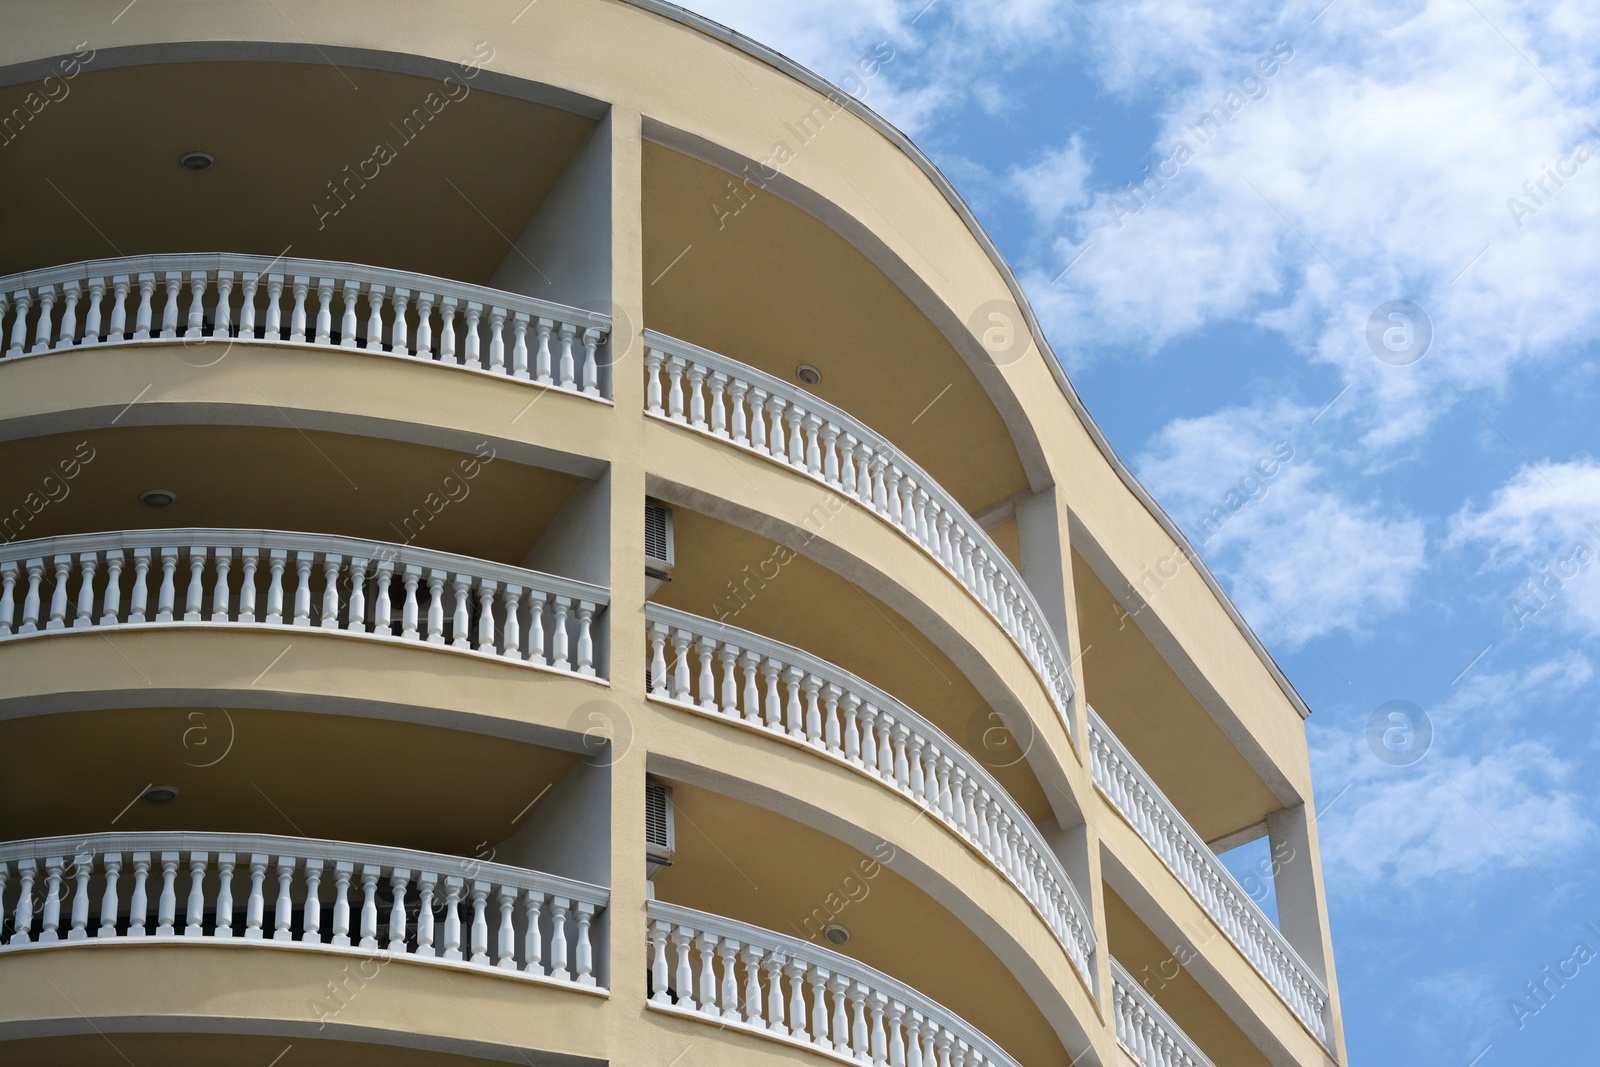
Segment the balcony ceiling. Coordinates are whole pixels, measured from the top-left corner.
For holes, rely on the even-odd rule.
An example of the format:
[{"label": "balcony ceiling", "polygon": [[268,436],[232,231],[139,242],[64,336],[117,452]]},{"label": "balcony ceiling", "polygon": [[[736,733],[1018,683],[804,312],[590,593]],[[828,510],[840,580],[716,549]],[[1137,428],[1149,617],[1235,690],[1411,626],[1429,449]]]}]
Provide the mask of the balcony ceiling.
[{"label": "balcony ceiling", "polygon": [[[0,152],[0,275],[78,260],[171,251],[228,251],[353,261],[486,283],[595,121],[586,117],[456,84],[447,89],[436,79],[362,69],[282,63],[223,62],[90,69],[53,89],[59,99],[45,105]],[[320,214],[339,206],[327,186],[359,171],[381,142],[395,153],[362,188],[352,180],[347,208],[325,218]],[[0,115],[9,115],[38,84],[0,88]],[[177,161],[192,150],[210,153],[217,162],[205,172],[187,172]],[[429,118],[407,142],[402,123],[419,106]],[[433,93],[436,115],[423,103]]]},{"label": "balcony ceiling", "polygon": [[[579,482],[574,476],[499,460],[480,466],[474,480],[460,477],[461,453],[394,441],[313,431],[225,426],[161,427],[96,430],[0,443],[0,542],[85,532],[172,527],[222,527],[326,533],[416,545],[519,565]],[[139,494],[150,487],[175,491],[177,503],[154,510],[139,502]],[[70,481],[61,478],[59,464],[75,455],[93,456]],[[15,509],[21,506],[30,520],[23,526]],[[406,520],[420,507],[427,520]],[[82,441],[93,451],[78,452]]]},{"label": "balcony ceiling", "polygon": [[165,1067],[212,1067],[217,1064],[271,1064],[292,1044],[293,1054],[284,1057],[285,1067],[455,1067],[480,1067],[493,1061],[400,1045],[314,1039],[299,1032],[291,1037],[264,1035],[185,1033],[126,1033],[114,1032],[23,1039],[0,1043],[0,1055],[7,1063],[35,1067],[126,1067],[130,1064],[161,1064]]},{"label": "balcony ceiling", "polygon": [[[855,416],[909,454],[973,513],[1029,487],[1011,435],[980,382],[945,338],[889,277],[822,221],[772,193],[748,190],[728,173],[661,146],[646,143],[643,164],[645,314],[646,326],[713,350],[794,383],[796,365],[809,362],[822,372],[822,382],[809,390]],[[749,197],[748,205],[730,215],[740,202],[729,188],[735,185]]]},{"label": "balcony ceiling", "polygon": [[[0,721],[0,751],[70,754],[70,773],[55,759],[22,760],[0,780],[0,841],[118,830],[248,832],[336,839],[488,858],[485,847],[509,836],[535,796],[565,775],[578,758],[574,753],[485,736],[387,720],[237,708],[153,708],[53,714]],[[152,783],[178,787],[179,798],[161,806],[135,799]]]}]

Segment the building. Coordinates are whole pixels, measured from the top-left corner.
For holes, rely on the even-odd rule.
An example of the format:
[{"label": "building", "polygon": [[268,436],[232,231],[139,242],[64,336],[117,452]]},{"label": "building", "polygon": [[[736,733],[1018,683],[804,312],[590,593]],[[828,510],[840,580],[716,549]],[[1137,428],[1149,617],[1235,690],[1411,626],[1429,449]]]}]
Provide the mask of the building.
[{"label": "building", "polygon": [[[1010,272],[951,188],[921,153],[868,111],[776,54],[656,0],[358,4],[350,1],[26,3],[7,7],[0,99],[6,240],[0,248],[0,818],[0,1031],[6,1063],[763,1064],[1318,1064],[1344,1062],[1300,701],[1174,527],[1107,447],[1050,354]],[[1266,835],[1280,916],[1264,915],[1214,852]],[[891,44],[861,58],[863,82],[894,60]]]}]

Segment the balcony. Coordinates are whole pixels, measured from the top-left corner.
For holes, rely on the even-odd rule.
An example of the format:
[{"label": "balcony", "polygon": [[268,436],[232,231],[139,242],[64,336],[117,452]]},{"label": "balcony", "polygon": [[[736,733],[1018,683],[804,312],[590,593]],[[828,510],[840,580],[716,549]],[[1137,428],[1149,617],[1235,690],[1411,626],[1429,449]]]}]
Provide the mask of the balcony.
[{"label": "balcony", "polygon": [[171,529],[73,535],[0,545],[0,641],[59,631],[185,625],[313,629],[365,639],[423,644],[588,678],[603,677],[606,653],[602,621],[609,597],[604,588],[531,570],[426,549],[317,534],[253,530]]},{"label": "balcony", "polygon": [[939,729],[898,700],[855,675],[800,650],[747,631],[655,604],[645,605],[650,647],[651,698],[788,741],[822,758],[839,762],[900,794],[955,834],[1016,886],[1048,926],[1085,979],[1092,974],[1093,926],[1078,892],[1032,820],[977,760]]},{"label": "balcony", "polygon": [[1328,1042],[1328,994],[1324,984],[1134,759],[1092,710],[1089,714],[1091,767],[1096,786],[1304,1025],[1326,1046]]},{"label": "balcony", "polygon": [[[7,337],[4,360],[70,349],[152,342],[199,344],[274,343],[350,350],[416,360],[523,382],[602,400],[610,395],[608,357],[604,352],[610,317],[482,286],[360,264],[221,253],[187,253],[86,261],[0,278],[0,337]],[[202,367],[223,358],[196,357]]]},{"label": "balcony", "polygon": [[606,989],[601,923],[609,901],[608,889],[575,880],[478,860],[355,843],[251,834],[107,833],[20,841],[0,845],[0,904],[12,919],[2,953],[106,943],[245,944],[373,956],[489,970],[510,977],[602,992]]},{"label": "balcony", "polygon": [[681,906],[648,901],[651,1008],[754,1033],[850,1063],[923,1067],[933,1065],[1016,1067],[1016,1061],[982,1033],[949,1010],[893,978],[844,955],[769,930]]},{"label": "balcony", "polygon": [[1070,711],[1073,686],[1067,659],[1037,602],[1017,570],[975,518],[897,447],[836,407],[776,377],[697,346],[646,329],[646,411],[652,416],[699,432],[793,469],[877,514],[921,548],[969,591],[1012,639],[1036,673],[1069,734],[1075,737]]},{"label": "balcony", "polygon": [[1141,1067],[1213,1067],[1212,1063],[1114,958],[1111,962],[1114,1018],[1118,1044]]}]

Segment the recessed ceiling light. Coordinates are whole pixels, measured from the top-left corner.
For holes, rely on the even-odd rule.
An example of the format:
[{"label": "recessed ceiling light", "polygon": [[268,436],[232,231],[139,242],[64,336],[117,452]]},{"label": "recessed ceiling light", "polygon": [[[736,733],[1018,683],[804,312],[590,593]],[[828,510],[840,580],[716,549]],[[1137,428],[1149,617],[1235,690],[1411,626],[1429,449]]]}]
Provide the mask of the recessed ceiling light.
[{"label": "recessed ceiling light", "polygon": [[139,499],[145,506],[158,509],[167,507],[176,502],[176,492],[164,489],[149,489],[139,493]]},{"label": "recessed ceiling light", "polygon": [[180,157],[179,164],[187,170],[199,172],[209,169],[214,164],[214,158],[210,153],[195,151],[186,153]]},{"label": "recessed ceiling light", "polygon": [[851,939],[850,931],[842,924],[833,923],[824,927],[823,932],[826,939],[835,946],[843,946]]},{"label": "recessed ceiling light", "polygon": [[153,785],[142,794],[142,799],[151,804],[165,804],[177,798],[180,792],[177,787],[161,785]]},{"label": "recessed ceiling light", "polygon": [[820,370],[809,364],[801,364],[795,368],[795,376],[801,382],[809,386],[814,386],[820,383],[822,376]]}]

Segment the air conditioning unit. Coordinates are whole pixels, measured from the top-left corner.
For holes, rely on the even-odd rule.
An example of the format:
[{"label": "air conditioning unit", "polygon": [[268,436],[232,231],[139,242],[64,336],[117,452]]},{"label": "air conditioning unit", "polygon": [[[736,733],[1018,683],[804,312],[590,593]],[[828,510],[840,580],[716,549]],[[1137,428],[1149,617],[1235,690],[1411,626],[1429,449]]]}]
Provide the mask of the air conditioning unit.
[{"label": "air conditioning unit", "polygon": [[652,596],[663,583],[671,581],[675,562],[672,508],[655,501],[647,499],[645,510],[645,557],[646,597]]},{"label": "air conditioning unit", "polygon": [[651,878],[663,867],[670,866],[675,850],[674,819],[671,788],[656,782],[646,780],[645,806],[647,867],[647,878]]}]

